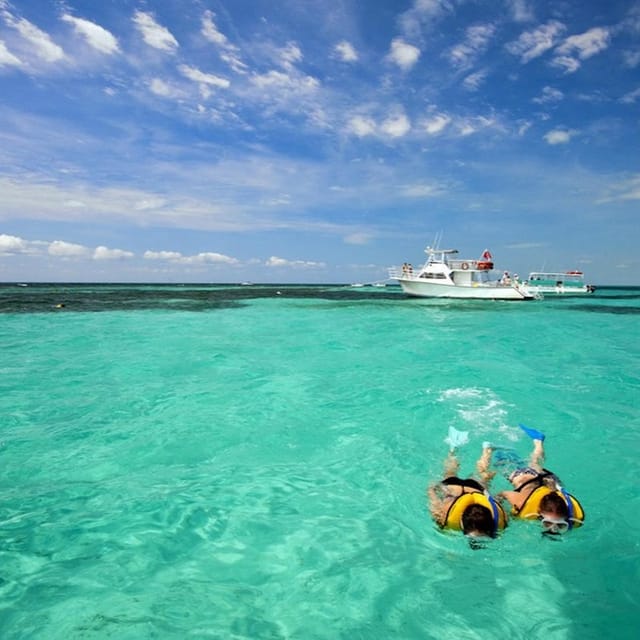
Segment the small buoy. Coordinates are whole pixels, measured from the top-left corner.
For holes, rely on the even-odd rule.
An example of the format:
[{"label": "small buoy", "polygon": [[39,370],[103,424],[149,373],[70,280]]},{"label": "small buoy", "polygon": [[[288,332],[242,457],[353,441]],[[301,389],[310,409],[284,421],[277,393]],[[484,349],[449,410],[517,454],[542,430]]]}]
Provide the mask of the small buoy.
[{"label": "small buoy", "polygon": [[65,306],[65,304],[63,303],[59,303],[55,305],[55,308],[64,308]]},{"label": "small buoy", "polygon": [[281,295],[281,291],[277,291],[276,293],[277,295]]}]

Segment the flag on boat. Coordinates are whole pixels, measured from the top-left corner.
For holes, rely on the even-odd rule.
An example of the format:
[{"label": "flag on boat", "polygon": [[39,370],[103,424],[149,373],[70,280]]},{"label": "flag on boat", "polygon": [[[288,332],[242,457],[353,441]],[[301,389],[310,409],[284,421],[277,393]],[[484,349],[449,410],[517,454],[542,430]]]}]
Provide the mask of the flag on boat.
[{"label": "flag on boat", "polygon": [[482,254],[482,258],[485,260],[492,260],[492,254],[488,251],[490,250],[485,249],[484,253]]}]

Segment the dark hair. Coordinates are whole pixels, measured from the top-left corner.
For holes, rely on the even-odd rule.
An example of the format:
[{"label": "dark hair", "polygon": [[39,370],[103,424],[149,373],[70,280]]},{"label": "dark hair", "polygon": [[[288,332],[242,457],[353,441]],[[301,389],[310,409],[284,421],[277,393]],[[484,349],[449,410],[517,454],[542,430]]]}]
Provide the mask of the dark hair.
[{"label": "dark hair", "polygon": [[564,499],[557,492],[550,492],[541,499],[539,506],[539,513],[551,512],[563,518],[568,518],[569,513],[567,505]]},{"label": "dark hair", "polygon": [[496,534],[493,513],[488,507],[478,504],[472,504],[465,509],[462,515],[462,529],[465,534],[475,533],[493,538]]}]

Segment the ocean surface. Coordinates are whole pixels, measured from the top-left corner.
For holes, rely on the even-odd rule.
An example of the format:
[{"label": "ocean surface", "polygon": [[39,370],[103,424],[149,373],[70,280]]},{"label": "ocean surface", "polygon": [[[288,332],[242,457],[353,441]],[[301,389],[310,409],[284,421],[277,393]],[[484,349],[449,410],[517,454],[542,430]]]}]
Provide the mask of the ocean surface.
[{"label": "ocean surface", "polygon": [[[0,638],[87,639],[107,638],[324,639],[636,639],[640,620],[640,288],[600,288],[594,296],[525,302],[420,300],[406,298],[397,287],[300,286],[12,285],[0,285]],[[469,431],[469,443],[459,450],[463,475],[470,475],[484,440],[510,446],[526,457],[532,444],[516,425],[521,422],[546,432],[547,465],[582,502],[586,524],[557,540],[543,537],[536,523],[512,522],[502,536],[475,551],[461,534],[443,533],[431,521],[426,502],[425,487],[441,478],[448,427]],[[508,488],[498,476],[492,490]]]}]

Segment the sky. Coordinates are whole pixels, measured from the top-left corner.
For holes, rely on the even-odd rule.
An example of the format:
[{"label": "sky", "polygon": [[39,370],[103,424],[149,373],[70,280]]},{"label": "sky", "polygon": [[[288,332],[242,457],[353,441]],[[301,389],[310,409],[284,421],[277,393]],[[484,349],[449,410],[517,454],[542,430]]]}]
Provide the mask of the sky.
[{"label": "sky", "polygon": [[424,248],[437,242],[473,260],[489,249],[498,268],[518,272],[581,269],[594,285],[640,285],[640,0],[100,0],[0,0],[0,281],[341,283],[385,281],[388,266],[424,262]]}]

